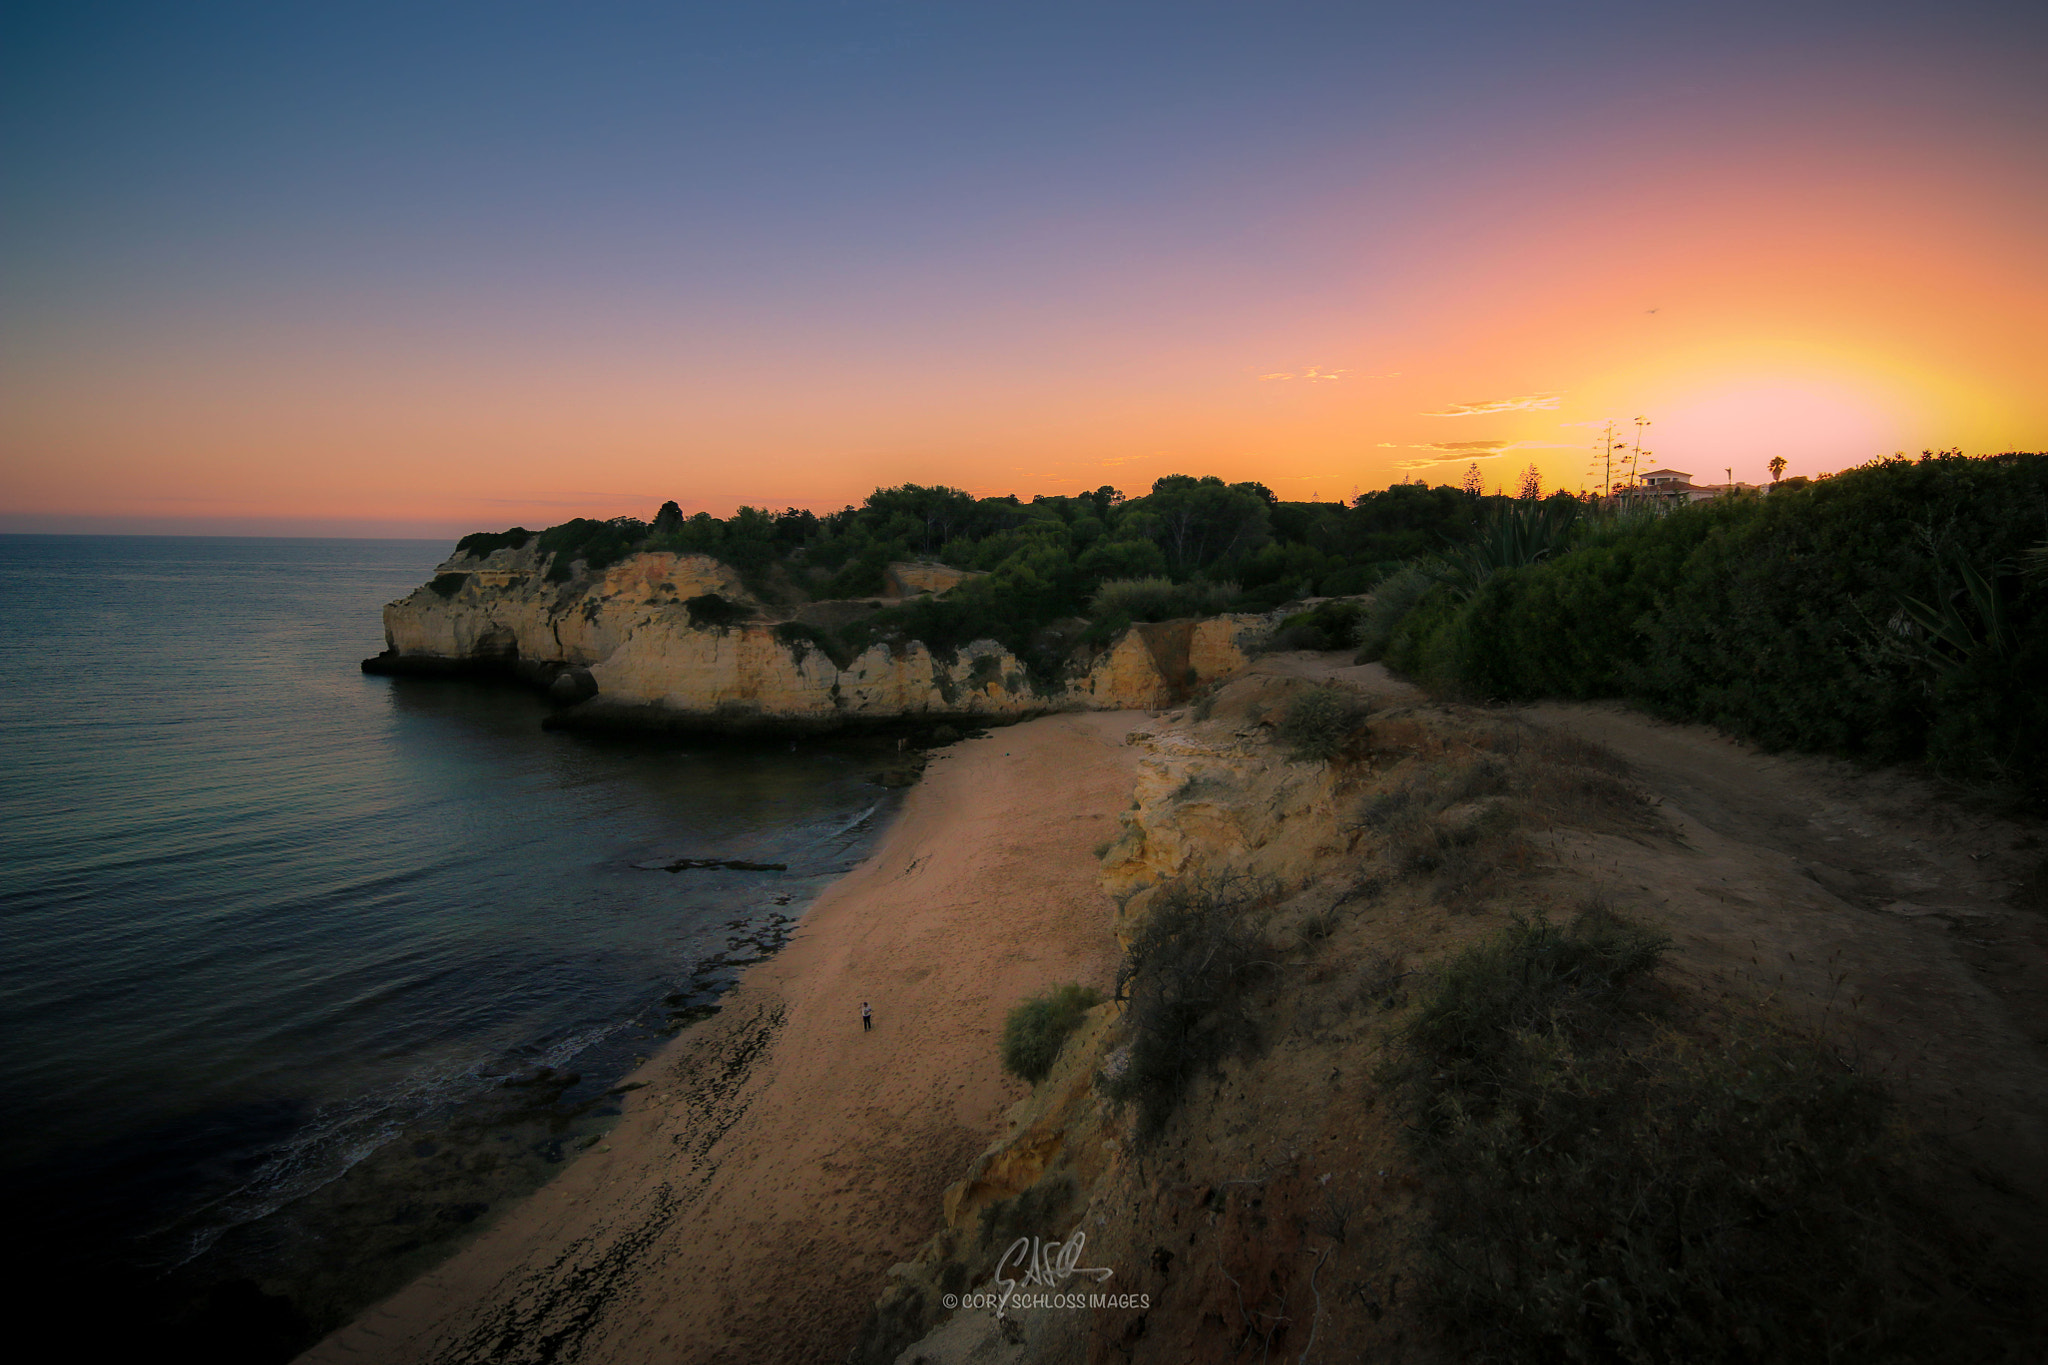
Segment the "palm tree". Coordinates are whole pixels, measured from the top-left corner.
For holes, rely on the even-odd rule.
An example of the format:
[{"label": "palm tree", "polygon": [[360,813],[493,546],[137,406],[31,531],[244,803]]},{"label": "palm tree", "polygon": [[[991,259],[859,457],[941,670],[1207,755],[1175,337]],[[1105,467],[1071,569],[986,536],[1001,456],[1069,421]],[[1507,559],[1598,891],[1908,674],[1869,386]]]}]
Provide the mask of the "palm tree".
[{"label": "palm tree", "polygon": [[1774,456],[1768,463],[1768,468],[1774,484],[1780,480],[1787,465],[1786,460],[1781,456]]}]

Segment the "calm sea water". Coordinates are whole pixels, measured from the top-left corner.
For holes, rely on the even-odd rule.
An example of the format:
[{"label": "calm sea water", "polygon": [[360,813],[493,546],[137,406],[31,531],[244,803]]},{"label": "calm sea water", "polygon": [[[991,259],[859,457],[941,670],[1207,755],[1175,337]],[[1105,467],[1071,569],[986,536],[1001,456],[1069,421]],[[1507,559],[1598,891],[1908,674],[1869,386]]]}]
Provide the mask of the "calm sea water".
[{"label": "calm sea water", "polygon": [[[362,676],[357,662],[382,647],[379,607],[422,581],[447,548],[439,542],[0,536],[0,1114],[0,1181],[45,1295],[131,1285],[150,1335],[207,1337],[217,1358],[275,1359],[431,1262],[549,1175],[617,1111],[606,1089],[780,935],[819,888],[858,859],[889,810],[856,751],[821,746],[689,747],[543,733],[541,702],[514,688]],[[661,862],[695,856],[789,864],[784,872],[659,871]]]}]

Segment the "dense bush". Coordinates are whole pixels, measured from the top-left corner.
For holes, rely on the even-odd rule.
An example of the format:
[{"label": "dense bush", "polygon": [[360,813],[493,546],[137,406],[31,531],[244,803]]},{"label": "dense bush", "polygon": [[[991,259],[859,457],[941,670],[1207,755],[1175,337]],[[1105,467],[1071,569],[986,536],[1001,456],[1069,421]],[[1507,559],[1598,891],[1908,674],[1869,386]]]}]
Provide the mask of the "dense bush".
[{"label": "dense bush", "polygon": [[753,614],[751,607],[714,593],[687,598],[683,604],[688,614],[692,628],[723,630],[739,624],[751,618]]},{"label": "dense bush", "polygon": [[580,562],[589,570],[603,570],[642,548],[648,529],[647,524],[629,516],[604,521],[576,518],[540,533],[537,548],[541,554],[553,556],[547,576],[550,581],[566,583],[573,575],[575,563]]},{"label": "dense bush", "polygon": [[[2048,798],[2048,585],[2021,571],[2024,556],[2048,534],[2048,455],[1968,459],[1952,455],[1889,460],[1762,498],[1725,499],[1583,530],[1570,549],[1538,564],[1493,573],[1462,603],[1445,592],[1426,596],[1391,635],[1387,661],[1426,680],[1491,698],[1628,696],[1666,714],[1720,725],[1768,744],[1888,759],[1924,758],[1940,772]],[[1931,631],[1913,609],[1916,602],[1953,624],[1946,633]]]},{"label": "dense bush", "polygon": [[1071,983],[1059,986],[1047,994],[1031,998],[1011,1010],[1006,1020],[1001,1049],[1004,1069],[1034,1085],[1049,1074],[1067,1038],[1081,1023],[1086,1011],[1102,1001],[1099,993],[1087,987]]},{"label": "dense bush", "polygon": [[[2019,1339],[2017,1323],[1985,1311],[1994,1267],[1953,1234],[1917,1188],[1912,1160],[1890,1126],[1886,1094],[1815,1045],[1749,1022],[1715,1044],[1693,1039],[1661,1022],[1659,996],[1644,988],[1667,940],[1593,905],[1566,927],[1524,919],[1454,959],[1426,990],[1399,1059],[1381,1078],[1402,1084],[1411,1108],[1409,1136],[1428,1183],[1431,1213],[1429,1293],[1474,1358],[1540,1361],[1973,1360],[2002,1358]],[[2026,1311],[2016,1283],[2002,1289],[2014,1320]]]},{"label": "dense bush", "polygon": [[521,548],[536,534],[521,527],[513,527],[504,532],[478,532],[464,536],[457,542],[456,551],[458,555],[470,555],[480,559],[502,548]]}]

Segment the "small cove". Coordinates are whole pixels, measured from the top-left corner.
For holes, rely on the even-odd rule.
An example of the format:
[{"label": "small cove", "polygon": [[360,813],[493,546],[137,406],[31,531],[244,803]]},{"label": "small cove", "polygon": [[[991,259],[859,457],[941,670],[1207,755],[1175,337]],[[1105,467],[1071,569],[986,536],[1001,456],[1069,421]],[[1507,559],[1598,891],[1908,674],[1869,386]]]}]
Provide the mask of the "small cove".
[{"label": "small cove", "polygon": [[39,1264],[31,1289],[55,1306],[121,1294],[139,1308],[138,1338],[202,1338],[216,1359],[275,1359],[429,1264],[551,1174],[618,1111],[612,1085],[787,934],[814,895],[862,856],[895,807],[860,750],[825,744],[710,745],[543,733],[541,702],[516,688],[362,676],[355,665],[380,647],[379,607],[423,580],[448,547],[437,542],[0,536],[0,754],[10,775],[1,830],[0,1100],[8,1110],[0,1174]]}]

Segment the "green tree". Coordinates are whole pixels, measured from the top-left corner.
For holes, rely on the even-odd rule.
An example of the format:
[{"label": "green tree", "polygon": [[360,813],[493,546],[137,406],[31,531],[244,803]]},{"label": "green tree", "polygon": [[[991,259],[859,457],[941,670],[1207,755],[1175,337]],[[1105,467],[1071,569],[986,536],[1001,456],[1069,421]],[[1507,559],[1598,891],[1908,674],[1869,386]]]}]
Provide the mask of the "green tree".
[{"label": "green tree", "polygon": [[1172,475],[1156,480],[1151,494],[1130,506],[1157,517],[1157,540],[1175,574],[1183,576],[1226,556],[1256,549],[1268,539],[1272,495],[1259,484],[1226,485],[1221,478]]}]

